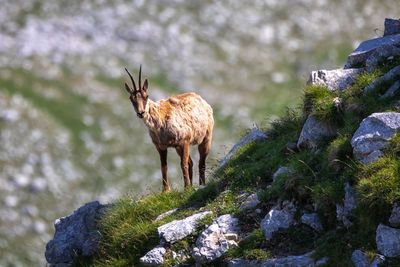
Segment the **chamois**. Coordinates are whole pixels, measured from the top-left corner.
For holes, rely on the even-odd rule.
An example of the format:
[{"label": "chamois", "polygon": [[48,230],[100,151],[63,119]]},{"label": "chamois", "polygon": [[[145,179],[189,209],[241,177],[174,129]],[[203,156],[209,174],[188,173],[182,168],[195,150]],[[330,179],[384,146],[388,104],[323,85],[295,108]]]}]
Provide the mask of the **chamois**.
[{"label": "chamois", "polygon": [[130,100],[138,117],[142,120],[148,128],[150,136],[160,156],[162,177],[163,192],[169,192],[170,188],[168,182],[167,167],[167,147],[174,147],[181,160],[181,168],[183,173],[184,185],[186,188],[192,184],[193,166],[193,162],[189,154],[189,145],[198,145],[198,150],[200,155],[199,166],[199,185],[205,185],[205,164],[206,158],[209,152],[212,138],[212,132],[214,124],[213,111],[210,105],[198,95],[194,93],[187,93],[179,95],[170,96],[169,98],[155,102],[149,99],[147,92],[149,85],[148,79],[145,79],[143,85],[141,83],[141,65],[139,71],[139,85],[137,89],[134,79],[129,71],[125,68],[132,82],[133,89],[125,82],[125,88],[130,95]]}]

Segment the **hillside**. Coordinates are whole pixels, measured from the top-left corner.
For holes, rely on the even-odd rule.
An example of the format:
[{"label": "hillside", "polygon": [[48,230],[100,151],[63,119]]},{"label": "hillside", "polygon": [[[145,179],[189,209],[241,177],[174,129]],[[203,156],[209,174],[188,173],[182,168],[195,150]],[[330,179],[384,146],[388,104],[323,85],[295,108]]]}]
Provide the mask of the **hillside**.
[{"label": "hillside", "polygon": [[292,109],[266,129],[252,130],[236,145],[209,177],[206,187],[175,191],[168,194],[156,193],[141,197],[129,195],[105,206],[97,202],[88,203],[69,216],[57,221],[54,239],[47,244],[46,257],[51,264],[70,263],[74,266],[129,266],[146,264],[167,266],[203,264],[210,266],[399,266],[400,262],[400,156],[400,22],[388,19],[385,23],[384,37],[364,41],[349,56],[345,68],[335,70],[320,70],[311,73],[308,83],[304,88],[303,103],[298,109]]}]

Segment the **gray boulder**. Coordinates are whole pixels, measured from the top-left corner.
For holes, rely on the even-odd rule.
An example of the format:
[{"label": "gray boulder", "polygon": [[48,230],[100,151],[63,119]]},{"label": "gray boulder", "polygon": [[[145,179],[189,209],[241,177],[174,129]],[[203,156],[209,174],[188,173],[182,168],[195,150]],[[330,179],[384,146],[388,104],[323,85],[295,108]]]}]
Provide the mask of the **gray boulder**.
[{"label": "gray boulder", "polygon": [[99,250],[98,243],[99,236],[98,233],[96,220],[97,220],[102,209],[107,206],[101,204],[97,201],[88,203],[78,209],[71,215],[57,219],[54,224],[55,228],[55,233],[53,239],[47,243],[45,253],[46,261],[53,265],[66,264],[71,263],[76,255],[91,256]]},{"label": "gray boulder", "polygon": [[303,255],[295,256],[291,256],[280,258],[276,258],[270,259],[263,261],[252,261],[241,259],[235,259],[228,262],[228,266],[231,267],[268,267],[311,267],[318,266],[315,261],[311,256],[314,252],[313,251]]},{"label": "gray boulder", "polygon": [[173,243],[184,238],[188,235],[192,233],[197,228],[197,224],[199,220],[203,218],[207,215],[213,213],[210,211],[203,211],[205,212],[198,213],[181,220],[175,220],[171,222],[158,227],[158,231],[160,239],[170,243]]},{"label": "gray boulder", "polygon": [[400,20],[396,19],[385,18],[385,25],[384,36],[398,34],[400,34]]},{"label": "gray boulder", "polygon": [[394,204],[389,221],[390,226],[395,227],[396,227],[400,226],[400,205],[398,203],[394,203]]},{"label": "gray boulder", "polygon": [[157,266],[163,264],[164,260],[164,256],[166,252],[166,249],[161,245],[159,245],[157,246],[148,252],[142,257],[140,259],[140,263],[141,263],[146,266]]},{"label": "gray boulder", "polygon": [[391,139],[397,132],[400,127],[400,113],[390,112],[384,113],[374,113],[372,114],[361,122],[360,126],[352,137],[351,144],[353,148],[353,153],[356,159],[366,164],[368,164],[374,159],[382,155],[381,149],[385,148],[387,144],[387,141]]},{"label": "gray boulder", "polygon": [[378,250],[385,256],[390,257],[396,257],[400,256],[400,231],[399,229],[395,229],[382,224],[379,224],[376,231],[376,241]]},{"label": "gray boulder", "polygon": [[337,219],[342,222],[344,226],[348,228],[352,226],[352,221],[351,223],[350,219],[353,214],[353,211],[356,209],[357,205],[355,192],[353,187],[348,184],[350,183],[346,183],[345,188],[345,197],[343,205],[341,204],[336,204],[337,214]]},{"label": "gray boulder", "polygon": [[253,208],[257,206],[260,202],[257,194],[252,194],[240,205],[239,210],[241,211],[247,209]]},{"label": "gray boulder", "polygon": [[359,250],[355,250],[352,254],[351,259],[355,267],[368,267],[369,265],[368,261],[367,256],[366,254]]},{"label": "gray boulder", "polygon": [[261,222],[261,228],[264,232],[264,234],[267,239],[271,239],[273,235],[273,233],[282,228],[286,229],[290,227],[294,222],[294,214],[296,210],[296,209],[292,203],[288,203],[280,210],[278,210],[277,207],[271,209]]},{"label": "gray boulder", "polygon": [[386,36],[365,41],[360,44],[348,57],[347,63],[346,64],[344,68],[347,69],[352,68],[355,66],[365,66],[366,61],[371,54],[380,46],[386,44],[391,45],[395,45],[399,43],[400,41],[400,34],[395,34],[397,35],[390,35]]},{"label": "gray boulder", "polygon": [[275,173],[274,173],[272,177],[273,179],[273,183],[275,183],[277,178],[281,175],[291,171],[291,169],[285,166],[280,167]]},{"label": "gray boulder", "polygon": [[203,264],[210,262],[218,258],[224,254],[230,248],[237,245],[237,241],[238,219],[229,214],[227,214],[219,217],[199,236],[196,242],[196,246],[193,250],[192,255],[196,262]]},{"label": "gray boulder", "polygon": [[310,226],[311,227],[316,231],[318,232],[322,232],[323,229],[322,224],[317,213],[313,213],[311,214],[304,214],[301,218],[301,222],[305,224]]},{"label": "gray boulder", "polygon": [[220,163],[220,168],[224,166],[232,157],[236,153],[239,148],[248,144],[252,142],[255,142],[269,138],[268,137],[266,134],[258,130],[255,130],[251,132],[244,137],[235,145],[233,147],[223,159]]},{"label": "gray boulder", "polygon": [[378,65],[380,62],[386,59],[391,56],[395,56],[400,55],[400,48],[397,47],[393,45],[388,44],[384,44],[380,46],[373,52],[371,54],[367,59],[365,65],[366,65],[366,69],[368,72],[372,72]]},{"label": "gray boulder", "polygon": [[368,92],[374,91],[372,90],[376,88],[376,86],[384,82],[390,81],[390,80],[399,78],[400,76],[400,66],[396,66],[384,75],[380,77],[370,84],[364,88],[364,90],[363,92],[365,96]]},{"label": "gray boulder", "polygon": [[307,84],[313,84],[323,85],[327,86],[329,90],[336,91],[342,91],[353,84],[357,76],[361,73],[363,69],[344,69],[328,70],[324,70],[312,71],[309,78]]},{"label": "gray boulder", "polygon": [[317,120],[314,115],[309,115],[302,129],[297,145],[300,147],[308,147],[314,149],[318,149],[318,142],[321,138],[331,136],[335,136],[337,128]]}]

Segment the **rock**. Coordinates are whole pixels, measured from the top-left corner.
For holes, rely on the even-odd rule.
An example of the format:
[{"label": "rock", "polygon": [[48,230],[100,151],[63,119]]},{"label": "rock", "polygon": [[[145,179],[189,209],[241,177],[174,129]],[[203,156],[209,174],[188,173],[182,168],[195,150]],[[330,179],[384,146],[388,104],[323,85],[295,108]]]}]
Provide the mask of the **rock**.
[{"label": "rock", "polygon": [[269,138],[268,137],[266,134],[258,130],[254,130],[241,139],[228,153],[223,159],[220,164],[220,168],[222,168],[231,158],[237,151],[240,147],[244,146],[252,142],[255,142]]},{"label": "rock", "polygon": [[243,202],[239,208],[240,211],[247,209],[253,208],[257,206],[260,202],[257,194],[252,194]]},{"label": "rock", "polygon": [[163,225],[158,228],[159,237],[167,242],[173,243],[177,241],[182,239],[194,231],[197,227],[197,222],[203,218],[207,215],[213,213],[210,211],[203,211],[205,212],[198,213],[181,220],[175,220],[169,223]]},{"label": "rock", "polygon": [[318,141],[323,137],[332,136],[336,136],[336,128],[325,123],[321,122],[316,119],[314,115],[309,115],[302,129],[297,145],[299,147],[308,147],[313,149],[317,149],[318,145]]},{"label": "rock", "polygon": [[140,258],[140,263],[144,264],[146,266],[155,266],[163,264],[164,260],[164,256],[166,252],[166,249],[161,245],[159,245],[157,246],[145,254],[144,256]]},{"label": "rock", "polygon": [[317,266],[326,265],[328,261],[328,257],[324,257],[316,261],[315,266]]},{"label": "rock", "polygon": [[[188,257],[185,253],[185,250],[179,250],[178,252],[172,251],[171,250],[172,258],[177,260],[179,264],[180,262],[181,263],[188,259]],[[177,266],[177,265],[173,265],[176,266]],[[181,265],[178,265],[178,267],[179,266]]]},{"label": "rock", "polygon": [[73,261],[73,257],[77,255],[90,256],[98,251],[98,234],[96,221],[101,211],[107,205],[102,205],[97,201],[88,203],[78,209],[71,215],[57,219],[54,224],[55,228],[55,233],[53,239],[47,243],[45,255],[47,261],[51,264],[60,264],[65,263],[69,264]]},{"label": "rock", "polygon": [[376,231],[376,241],[378,250],[385,256],[388,257],[396,257],[400,256],[400,231],[399,229],[395,229],[382,224],[379,224]]},{"label": "rock", "polygon": [[398,80],[396,81],[395,81],[393,85],[385,92],[385,94],[380,97],[382,99],[392,97],[397,93],[400,88],[400,81]]},{"label": "rock", "polygon": [[277,178],[281,175],[286,173],[290,171],[291,171],[291,169],[285,166],[281,166],[273,175],[272,177],[273,179],[273,183],[275,183]]},{"label": "rock", "polygon": [[168,216],[176,212],[177,210],[178,212],[178,208],[174,208],[176,209],[173,209],[159,215],[155,220],[156,221],[163,219]]},{"label": "rock", "polygon": [[390,226],[395,227],[396,227],[400,226],[400,205],[398,203],[394,203],[394,205],[390,216],[389,221]]},{"label": "rock", "polygon": [[301,218],[301,222],[305,224],[310,226],[311,227],[316,231],[318,232],[322,232],[323,228],[321,222],[317,213],[313,213],[311,214],[304,214]]},{"label": "rock", "polygon": [[393,45],[388,44],[384,44],[380,46],[373,52],[371,54],[367,59],[365,65],[366,65],[366,69],[368,72],[372,72],[377,67],[379,63],[391,56],[395,56],[400,55],[400,48],[397,47]]},{"label": "rock", "polygon": [[379,150],[375,151],[374,151],[367,156],[365,157],[361,160],[364,164],[368,165],[379,158],[383,156],[384,156],[383,152],[382,152]]},{"label": "rock", "polygon": [[370,264],[369,267],[376,267],[380,266],[384,263],[385,259],[386,258],[382,255],[378,254],[377,253],[373,260]]},{"label": "rock", "polygon": [[360,126],[352,137],[351,144],[353,148],[353,153],[356,159],[366,164],[370,163],[372,159],[375,159],[383,154],[380,150],[387,146],[387,141],[391,139],[397,132],[400,127],[400,113],[390,112],[384,113],[374,113],[372,114],[361,122]]},{"label": "rock", "polygon": [[344,203],[343,205],[339,204],[336,205],[337,213],[337,219],[343,223],[345,227],[349,228],[352,224],[352,223],[349,219],[352,215],[357,206],[356,200],[356,196],[354,190],[354,188],[347,183],[346,182],[345,189],[345,198]]},{"label": "rock", "polygon": [[222,255],[230,248],[237,245],[237,231],[238,219],[229,214],[227,214],[219,217],[200,235],[196,242],[196,246],[193,250],[192,255],[196,262],[203,264],[207,263],[214,260],[218,258]]},{"label": "rock", "polygon": [[363,69],[344,69],[328,70],[324,70],[312,71],[309,78],[307,84],[313,84],[323,85],[327,86],[329,90],[336,91],[342,91],[353,84],[357,76],[361,73]]},{"label": "rock", "polygon": [[367,267],[369,266],[367,256],[363,252],[359,250],[355,250],[352,254],[351,259],[355,267]]},{"label": "rock", "polygon": [[278,210],[276,207],[271,209],[261,222],[261,227],[264,232],[264,234],[267,239],[271,239],[274,232],[276,232],[280,228],[284,228],[286,229],[290,227],[294,222],[294,214],[296,210],[296,209],[292,203],[288,203],[282,210]]},{"label": "rock", "polygon": [[237,196],[237,199],[241,199],[248,196],[250,194],[247,192],[245,192]]},{"label": "rock", "polygon": [[347,63],[346,64],[344,68],[347,69],[352,68],[355,66],[365,66],[365,63],[368,57],[380,46],[384,44],[393,45],[397,45],[400,41],[400,34],[395,34],[397,35],[390,35],[386,36],[365,41],[360,44],[348,57]]},{"label": "rock", "polygon": [[317,266],[314,259],[310,256],[314,253],[313,251],[303,255],[295,256],[291,256],[280,258],[276,258],[270,259],[263,261],[254,261],[256,260],[251,261],[242,259],[235,259],[228,262],[228,266],[231,267],[287,267],[291,266],[296,267],[312,267]]},{"label": "rock", "polygon": [[297,142],[290,142],[285,145],[287,151],[290,152],[297,152],[298,150],[297,146]]},{"label": "rock", "polygon": [[365,96],[368,92],[374,91],[373,90],[375,87],[383,82],[386,82],[396,78],[399,78],[400,76],[400,66],[396,66],[388,72],[367,86],[365,87],[363,92]]},{"label": "rock", "polygon": [[385,18],[385,25],[384,36],[398,34],[400,34],[400,20],[396,19],[393,19]]}]

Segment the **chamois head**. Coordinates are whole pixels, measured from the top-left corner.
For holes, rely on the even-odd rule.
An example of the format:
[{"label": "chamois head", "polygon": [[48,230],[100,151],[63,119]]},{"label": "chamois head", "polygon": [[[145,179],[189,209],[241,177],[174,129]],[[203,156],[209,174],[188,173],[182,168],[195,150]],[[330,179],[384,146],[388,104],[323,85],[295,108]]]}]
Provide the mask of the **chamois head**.
[{"label": "chamois head", "polygon": [[139,76],[139,87],[137,88],[133,78],[129,71],[125,68],[125,69],[129,76],[132,82],[133,88],[131,88],[125,81],[125,88],[130,95],[130,99],[133,105],[134,109],[136,113],[139,118],[143,118],[148,99],[147,91],[148,87],[148,81],[146,78],[142,87],[141,80],[141,67],[140,65]]}]

